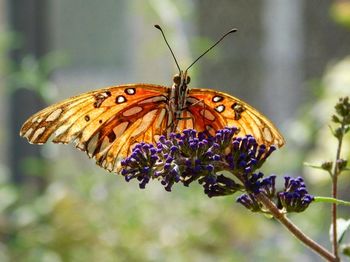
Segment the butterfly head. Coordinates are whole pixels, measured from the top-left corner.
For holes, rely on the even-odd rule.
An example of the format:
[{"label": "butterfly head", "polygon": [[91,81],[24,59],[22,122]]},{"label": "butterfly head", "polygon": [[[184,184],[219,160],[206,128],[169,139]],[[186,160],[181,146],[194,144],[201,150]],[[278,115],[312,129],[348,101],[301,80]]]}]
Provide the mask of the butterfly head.
[{"label": "butterfly head", "polygon": [[186,86],[190,83],[191,79],[190,77],[187,73],[187,71],[183,72],[184,71],[180,71],[180,73],[175,75],[173,78],[173,82],[175,86]]}]

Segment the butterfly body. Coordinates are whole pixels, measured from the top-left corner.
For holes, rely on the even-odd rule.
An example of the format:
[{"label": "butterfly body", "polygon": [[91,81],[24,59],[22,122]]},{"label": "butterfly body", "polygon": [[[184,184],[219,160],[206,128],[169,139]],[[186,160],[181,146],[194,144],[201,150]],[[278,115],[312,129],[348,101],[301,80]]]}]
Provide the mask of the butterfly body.
[{"label": "butterfly body", "polygon": [[187,106],[187,102],[188,90],[187,86],[190,82],[190,78],[191,77],[187,76],[187,72],[184,73],[183,74],[181,70],[179,74],[174,76],[173,80],[173,84],[171,88],[170,95],[168,98],[169,106],[169,113],[173,121],[171,121],[169,128],[167,131],[167,134],[178,131],[176,129],[180,120],[186,120],[181,118],[182,113]]}]

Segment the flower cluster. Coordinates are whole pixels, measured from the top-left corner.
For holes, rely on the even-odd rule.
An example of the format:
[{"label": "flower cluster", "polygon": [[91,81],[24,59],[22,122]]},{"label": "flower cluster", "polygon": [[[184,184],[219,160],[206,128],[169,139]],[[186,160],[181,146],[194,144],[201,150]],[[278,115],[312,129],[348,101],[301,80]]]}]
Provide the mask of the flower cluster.
[{"label": "flower cluster", "polygon": [[270,176],[266,178],[263,178],[263,173],[253,174],[250,179],[251,185],[249,185],[248,192],[243,194],[237,198],[237,202],[241,204],[245,207],[253,212],[266,212],[262,204],[257,200],[256,195],[262,193],[266,196],[272,201],[276,200],[276,204],[278,208],[284,212],[301,212],[305,210],[314,199],[313,195],[309,195],[304,182],[301,177],[294,178],[287,176],[285,178],[285,183],[283,191],[279,192],[276,195],[275,182],[276,176]]},{"label": "flower cluster", "polygon": [[235,137],[239,129],[231,127],[217,131],[216,136],[208,136],[203,133],[198,133],[194,130],[190,129],[185,130],[180,134],[170,134],[168,139],[164,136],[160,137],[158,143],[154,145],[141,142],[135,146],[130,156],[122,161],[122,174],[128,182],[134,178],[140,181],[139,187],[143,189],[151,179],[159,179],[167,191],[171,191],[172,186],[176,183],[180,182],[187,186],[192,182],[196,180],[203,185],[205,192],[208,196],[214,196],[231,194],[245,187],[235,182],[232,178],[217,173],[223,171],[228,171],[234,174],[242,181],[244,174],[251,173],[262,165],[266,159],[275,149],[275,147],[268,148],[264,145],[258,145],[255,139],[251,136],[239,137]]},{"label": "flower cluster", "polygon": [[279,208],[284,208],[286,212],[301,212],[305,210],[314,199],[313,195],[308,194],[304,181],[301,177],[294,178],[287,176],[285,178],[284,190],[278,193]]},{"label": "flower cluster", "polygon": [[199,133],[192,129],[188,129],[179,134],[171,133],[169,137],[161,136],[155,145],[142,142],[135,146],[130,156],[122,161],[122,174],[127,182],[136,178],[139,182],[139,187],[144,188],[151,180],[156,179],[160,181],[167,191],[171,191],[174,184],[181,183],[185,186],[189,186],[192,182],[197,181],[203,186],[205,194],[210,197],[228,195],[240,191],[246,192],[237,201],[253,211],[261,211],[262,207],[255,198],[254,195],[258,193],[263,193],[271,199],[276,197],[275,180],[275,176],[266,177],[260,172],[256,172],[270,155],[276,148],[273,146],[259,145],[254,138],[250,134],[243,137],[237,137],[239,130],[234,127],[227,127],[221,130],[218,130],[214,136],[210,136],[203,133]]}]

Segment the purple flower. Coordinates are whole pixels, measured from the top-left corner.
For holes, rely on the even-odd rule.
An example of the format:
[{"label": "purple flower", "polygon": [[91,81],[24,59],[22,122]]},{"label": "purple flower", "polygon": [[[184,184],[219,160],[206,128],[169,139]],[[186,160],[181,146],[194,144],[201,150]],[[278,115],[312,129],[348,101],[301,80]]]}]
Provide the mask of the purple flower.
[{"label": "purple flower", "polygon": [[313,195],[308,194],[304,181],[301,177],[294,178],[287,176],[285,178],[284,191],[277,193],[278,199],[278,204],[279,208],[283,209],[287,212],[301,212],[305,210],[314,199]]}]

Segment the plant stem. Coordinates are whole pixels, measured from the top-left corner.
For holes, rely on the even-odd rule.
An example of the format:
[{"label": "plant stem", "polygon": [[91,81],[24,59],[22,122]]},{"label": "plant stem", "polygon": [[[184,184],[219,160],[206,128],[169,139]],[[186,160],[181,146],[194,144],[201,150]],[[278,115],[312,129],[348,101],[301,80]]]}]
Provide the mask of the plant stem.
[{"label": "plant stem", "polygon": [[[341,151],[343,136],[342,134],[339,138],[338,139],[338,144],[335,161],[334,162],[334,167],[332,177],[332,197],[336,199],[337,197],[337,183],[339,172],[338,163],[338,159],[339,161]],[[337,204],[333,202],[332,207],[332,222],[333,228],[332,226],[333,236],[333,244],[332,242],[333,248],[333,253],[335,257],[339,259],[338,249],[337,230]],[[344,135],[344,125],[342,123],[341,127],[342,133]]]},{"label": "plant stem", "polygon": [[[332,224],[333,240],[332,238],[333,253],[337,258],[338,256],[338,250],[337,231],[337,204],[333,203],[332,206]],[[334,175],[332,178],[332,197],[335,198],[337,197],[337,175]],[[337,165],[336,163],[335,166]]]},{"label": "plant stem", "polygon": [[262,193],[258,193],[256,196],[259,201],[269,210],[274,217],[276,219],[282,224],[298,239],[308,247],[328,261],[336,262],[340,260],[339,259],[329,251],[307,236],[280,211],[271,200]]}]

